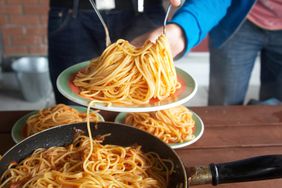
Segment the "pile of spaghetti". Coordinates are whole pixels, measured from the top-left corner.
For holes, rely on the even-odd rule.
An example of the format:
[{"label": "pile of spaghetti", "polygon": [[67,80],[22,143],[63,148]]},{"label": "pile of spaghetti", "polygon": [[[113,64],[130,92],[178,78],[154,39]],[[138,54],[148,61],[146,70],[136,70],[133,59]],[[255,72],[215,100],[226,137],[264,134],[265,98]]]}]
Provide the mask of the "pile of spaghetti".
[{"label": "pile of spaghetti", "polygon": [[[36,133],[41,131],[55,126],[73,123],[84,122],[86,122],[87,113],[85,112],[80,112],[77,110],[69,106],[63,104],[59,104],[52,107],[46,108],[41,110],[37,113],[29,117],[26,122],[25,136],[29,136]],[[101,119],[97,112],[93,111],[91,112],[90,113],[90,121],[97,122],[97,121],[101,121]]]},{"label": "pile of spaghetti", "polygon": [[184,106],[181,105],[176,107],[164,110],[153,112],[129,113],[127,115],[125,119],[125,123],[146,131],[152,134],[167,143],[180,143],[188,140],[192,140],[194,137],[195,122],[192,117],[193,113],[188,109]]},{"label": "pile of spaghetti", "polygon": [[176,70],[174,66],[172,57],[167,39],[163,34],[156,40],[155,44],[147,40],[141,48],[136,48],[127,41],[120,39],[115,43],[112,44],[103,52],[101,56],[94,60],[84,69],[78,72],[73,81],[74,85],[80,89],[80,95],[95,101],[108,104],[117,103],[130,105],[133,104],[146,104],[152,99],[162,100],[174,94],[181,85],[177,80]]},{"label": "pile of spaghetti", "polygon": [[[174,167],[172,161],[160,158],[158,154],[152,152],[148,153],[141,152],[141,146],[127,147],[123,147],[115,145],[101,145],[103,137],[95,138],[90,144],[90,138],[83,135],[77,134],[72,144],[65,147],[53,147],[46,149],[36,149],[33,154],[22,161],[18,164],[14,163],[10,165],[8,169],[2,174],[0,185],[1,188],[20,187],[57,187],[70,188],[87,187],[104,188],[108,187],[115,188],[126,188],[130,187],[139,188],[166,188],[169,176],[172,172]],[[92,151],[89,159],[89,151]]]}]

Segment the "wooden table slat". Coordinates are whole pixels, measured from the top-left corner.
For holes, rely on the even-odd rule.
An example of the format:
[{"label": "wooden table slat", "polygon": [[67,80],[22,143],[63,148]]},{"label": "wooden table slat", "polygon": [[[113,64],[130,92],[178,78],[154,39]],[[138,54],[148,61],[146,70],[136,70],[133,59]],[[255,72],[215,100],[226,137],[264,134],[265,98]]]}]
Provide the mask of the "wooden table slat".
[{"label": "wooden table slat", "polygon": [[236,127],[236,129],[233,127],[215,127],[211,128],[211,127],[205,129],[202,137],[197,142],[189,147],[196,148],[202,148],[235,147],[258,146],[265,146],[278,145],[282,146],[282,140],[281,142],[282,134],[282,125],[271,125],[266,126],[257,126],[259,127],[248,126]]}]

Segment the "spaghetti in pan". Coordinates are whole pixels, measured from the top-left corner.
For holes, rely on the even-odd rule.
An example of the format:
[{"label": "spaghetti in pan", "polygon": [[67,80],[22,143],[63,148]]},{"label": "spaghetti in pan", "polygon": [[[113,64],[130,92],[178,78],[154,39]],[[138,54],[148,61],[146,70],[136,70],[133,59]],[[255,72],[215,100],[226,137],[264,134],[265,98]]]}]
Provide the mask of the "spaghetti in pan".
[{"label": "spaghetti in pan", "polygon": [[149,152],[145,153],[141,151],[141,146],[136,145],[125,147],[111,144],[103,145],[104,137],[111,135],[102,135],[93,139],[90,127],[90,108],[93,102],[88,105],[87,114],[87,128],[88,136],[84,136],[78,131],[74,138],[73,143],[67,146],[44,148],[37,149],[28,157],[23,160],[19,163],[11,163],[6,171],[2,174],[0,187],[6,188],[11,187],[61,187],[65,188],[70,187],[74,188],[79,187],[101,187],[99,188],[110,187],[114,188],[123,187],[131,187],[142,188],[147,187],[164,188],[168,186],[170,176],[174,171],[174,164],[172,160],[159,158],[161,157],[155,152]]}]

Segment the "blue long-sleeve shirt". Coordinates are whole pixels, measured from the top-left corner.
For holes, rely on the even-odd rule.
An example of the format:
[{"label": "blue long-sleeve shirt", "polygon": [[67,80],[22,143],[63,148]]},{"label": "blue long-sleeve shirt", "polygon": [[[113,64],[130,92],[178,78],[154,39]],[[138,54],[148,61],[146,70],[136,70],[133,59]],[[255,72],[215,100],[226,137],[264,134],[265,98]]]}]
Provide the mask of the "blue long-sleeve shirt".
[{"label": "blue long-sleeve shirt", "polygon": [[184,32],[186,41],[186,47],[184,52],[186,52],[198,44],[210,33],[210,41],[213,47],[218,47],[224,43],[236,30],[240,24],[245,18],[252,6],[256,0],[186,0],[183,5],[174,15],[170,23],[174,23],[180,26]]}]

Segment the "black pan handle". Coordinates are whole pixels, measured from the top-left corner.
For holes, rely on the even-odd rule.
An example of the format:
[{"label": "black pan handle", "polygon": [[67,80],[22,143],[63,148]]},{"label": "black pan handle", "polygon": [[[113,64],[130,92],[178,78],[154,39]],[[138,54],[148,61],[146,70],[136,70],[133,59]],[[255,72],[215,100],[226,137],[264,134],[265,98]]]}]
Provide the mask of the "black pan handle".
[{"label": "black pan handle", "polygon": [[267,155],[263,156],[259,156],[242,160],[232,162],[216,164],[210,164],[210,169],[212,176],[212,184],[215,185],[226,183],[240,182],[253,181],[269,179],[282,178],[282,155]]},{"label": "black pan handle", "polygon": [[282,178],[282,155],[267,155],[263,156],[258,156],[241,160],[224,163],[215,164],[213,163],[209,165],[203,166],[189,167],[185,167],[189,182],[190,185],[194,185],[211,184],[216,185],[226,183],[242,182],[251,181],[255,181],[269,179]]}]

